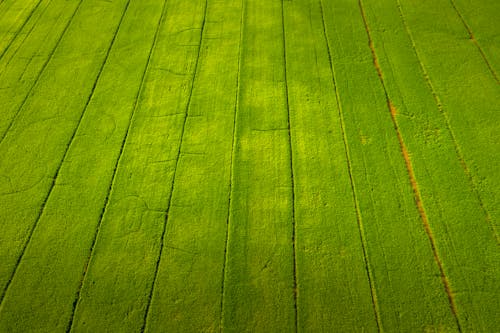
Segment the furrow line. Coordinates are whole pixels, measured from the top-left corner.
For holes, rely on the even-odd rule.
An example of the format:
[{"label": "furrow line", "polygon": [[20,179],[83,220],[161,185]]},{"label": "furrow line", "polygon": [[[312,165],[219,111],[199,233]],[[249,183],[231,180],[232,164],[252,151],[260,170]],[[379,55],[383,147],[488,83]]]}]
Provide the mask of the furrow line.
[{"label": "furrow line", "polygon": [[0,145],[2,144],[5,138],[15,122],[34,88],[47,67],[52,58],[60,43],[67,31],[80,7],[84,0],[80,0],[79,4],[73,13],[51,52],[47,58],[36,78],[26,94],[21,104],[7,127],[4,132],[5,133],[0,134]]},{"label": "furrow line", "polygon": [[487,58],[483,50],[480,46],[472,31],[470,27],[467,23],[465,19],[456,6],[455,2],[454,0],[450,0],[450,2],[464,26],[468,33],[471,41],[475,44],[483,59],[492,75],[497,83],[500,84],[500,81],[496,73],[487,59]]},{"label": "furrow line", "polygon": [[[29,232],[28,237],[21,251],[21,253],[17,260],[16,259],[15,267],[5,287],[0,296],[0,309],[3,304],[4,299],[7,292],[16,273],[20,263],[25,253],[27,247],[31,239],[38,222],[41,212],[35,223]],[[77,8],[69,21],[51,54],[44,65],[44,66],[37,78],[35,82],[30,89],[24,100],[22,104],[18,110],[15,117],[17,116],[22,108],[26,102],[31,91],[40,77],[45,68],[52,57],[63,36],[66,32],[83,0],[81,0]],[[7,133],[12,126],[14,118],[0,140],[0,144],[2,143]]]},{"label": "furrow line", "polygon": [[27,18],[26,19],[22,24],[21,26],[15,34],[11,39],[6,47],[0,54],[0,60],[1,60],[10,47],[17,38],[24,28],[31,18],[42,2],[44,0],[39,0],[38,2],[31,11]]},{"label": "furrow line", "polygon": [[293,263],[293,282],[294,304],[294,318],[295,332],[298,332],[298,292],[299,294],[298,285],[297,272],[296,233],[295,204],[295,188],[294,179],[293,158],[292,141],[290,117],[289,96],[289,91],[287,79],[287,69],[286,46],[285,27],[284,4],[284,0],[281,1],[282,21],[283,55],[284,67],[285,99],[287,114],[287,124],[290,159],[290,163],[291,183],[292,189],[291,193],[292,197],[292,241]]},{"label": "furrow line", "polygon": [[86,280],[89,266],[94,254],[95,248],[100,232],[104,216],[109,204],[109,199],[113,189],[116,175],[131,128],[137,108],[139,104],[139,98],[142,93],[146,76],[149,69],[152,57],[155,51],[160,29],[162,25],[166,11],[166,6],[167,0],[164,0],[162,11],[155,33],[152,46],[149,53],[145,69],[141,78],[141,82],[134,103],[133,110],[129,118],[127,129],[121,144],[118,157],[114,167],[111,180],[104,203],[103,207],[101,211],[98,224],[92,242],[90,252],[85,264],[83,274],[73,303],[73,307],[69,323],[66,332],[70,332],[72,329],[76,312],[80,301],[81,291]]},{"label": "furrow line", "polygon": [[169,216],[175,184],[175,180],[180,158],[182,145],[185,131],[185,127],[187,120],[193,92],[198,70],[199,62],[202,46],[207,14],[208,0],[205,1],[204,15],[200,31],[200,39],[194,68],[193,77],[184,114],[185,114],[181,130],[181,136],[177,153],[175,168],[173,173],[166,213],[165,220],[160,240],[160,247],[158,257],[155,265],[155,269],[152,283],[143,320],[143,325],[141,329],[141,333],[145,331],[153,297],[160,264],[162,256],[164,244]]},{"label": "furrow line", "polygon": [[245,12],[245,4],[244,0],[241,0],[240,31],[238,53],[238,64],[236,86],[236,96],[234,108],[234,113],[231,152],[231,159],[229,180],[228,207],[226,225],[226,230],[224,250],[224,260],[222,270],[221,296],[220,309],[220,317],[219,332],[223,332],[224,318],[224,295],[226,276],[226,270],[228,259],[228,255],[227,251],[228,247],[230,226],[230,216],[232,199],[233,189],[234,166],[236,137],[238,132],[237,129],[237,119],[239,107],[239,101],[241,77],[240,78],[241,68],[242,47],[243,37],[243,23]]},{"label": "furrow line", "polygon": [[[49,0],[49,2],[45,7],[40,15],[29,31],[26,34],[20,43],[18,47],[14,50],[12,54],[8,60],[3,66],[3,69],[0,69],[0,74],[9,66],[11,62],[15,57],[17,53],[21,47],[25,42],[37,26],[38,21],[42,18],[46,11],[52,1],[53,0]],[[4,55],[3,53],[0,57],[0,60]],[[7,51],[6,49],[4,53],[8,52]],[[10,49],[11,45],[9,45]]]},{"label": "furrow line", "polygon": [[411,42],[413,50],[417,58],[421,71],[434,99],[436,105],[440,113],[442,114],[445,121],[446,127],[452,139],[457,157],[470,183],[473,193],[474,193],[485,216],[486,221],[489,225],[489,226],[498,245],[499,239],[498,233],[494,224],[481,196],[469,167],[466,162],[460,146],[457,140],[451,125],[448,114],[442,104],[439,96],[432,82],[425,66],[421,58],[416,46],[413,35],[408,25],[401,6],[400,0],[396,0],[399,13],[407,34]]},{"label": "furrow line", "polygon": [[349,146],[345,128],[345,124],[342,106],[336,80],[335,69],[331,52],[331,48],[328,37],[324,15],[323,1],[319,0],[323,27],[323,32],[327,48],[330,68],[333,84],[335,88],[336,102],[340,120],[340,124],[346,158],[351,190],[352,192],[353,200],[361,243],[365,268],[370,289],[372,305],[376,321],[378,332],[383,332],[382,322],[378,305],[376,290],[373,274],[370,267],[370,262],[366,247],[368,247],[365,233],[364,226],[358,201],[352,168],[352,164],[349,150]]},{"label": "furrow line", "polygon": [[[117,28],[110,44],[107,50],[105,58],[100,68],[92,89],[78,122],[77,126],[72,135],[68,144],[67,145],[63,156],[52,179],[52,183],[48,193],[43,202],[36,221],[30,231],[28,238],[23,247],[21,254],[16,262],[15,268],[6,286],[4,296],[7,292],[10,285],[18,269],[20,263],[32,238],[34,233],[45,210],[48,201],[55,187],[59,173],[68,153],[81,124],[89,104],[93,96],[101,75],[109,56],[111,50],[116,38],[119,28],[120,27],[130,2],[129,0],[121,17]],[[1,301],[3,303],[3,297]]]},{"label": "furrow line", "polygon": [[362,4],[362,0],[358,0],[360,9],[368,39],[369,45],[373,59],[374,66],[378,74],[386,99],[391,118],[399,143],[401,151],[408,174],[418,212],[423,223],[425,231],[428,237],[433,254],[434,259],[438,267],[443,285],[448,298],[453,315],[459,332],[463,332],[458,318],[458,313],[452,290],[448,279],[445,273],[443,264],[437,250],[436,242],[434,238],[424,206],[418,183],[412,165],[411,158],[403,139],[396,116],[397,112],[389,97],[383,76],[382,70],[379,64],[373,41],[364,9]]}]

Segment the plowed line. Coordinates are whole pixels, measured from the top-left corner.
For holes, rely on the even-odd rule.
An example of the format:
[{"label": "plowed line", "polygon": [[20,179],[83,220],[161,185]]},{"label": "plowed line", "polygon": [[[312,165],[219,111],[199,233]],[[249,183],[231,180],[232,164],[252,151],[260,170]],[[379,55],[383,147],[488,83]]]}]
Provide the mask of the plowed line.
[{"label": "plowed line", "polygon": [[367,244],[364,227],[356,191],[352,168],[352,164],[349,149],[348,141],[345,129],[344,115],[343,114],[342,106],[336,80],[335,68],[331,52],[331,48],[328,37],[324,15],[323,1],[319,0],[323,27],[323,32],[328,52],[329,64],[336,96],[336,102],[339,116],[344,148],[346,157],[348,171],[356,216],[361,244],[365,269],[370,289],[371,299],[373,309],[377,326],[378,332],[382,332],[383,330],[377,298],[376,289],[374,282],[373,274],[370,267],[369,257],[367,253]]},{"label": "plowed line", "polygon": [[109,199],[115,182],[117,170],[121,160],[126,142],[128,138],[135,114],[139,104],[139,98],[143,90],[145,79],[150,66],[151,60],[155,50],[161,25],[163,24],[166,10],[166,4],[167,0],[165,0],[163,6],[161,15],[155,33],[152,46],[148,55],[147,63],[141,79],[141,83],[137,94],[135,98],[133,110],[129,118],[128,125],[124,138],[122,141],[118,157],[114,167],[111,180],[100,216],[96,231],[93,238],[89,255],[85,264],[83,274],[73,303],[73,307],[71,317],[66,332],[70,332],[72,330],[74,322],[74,318],[80,302],[81,292],[86,280],[89,266],[94,254],[96,245],[100,232],[104,215],[109,204]]},{"label": "plowed line", "polygon": [[157,279],[163,251],[170,210],[172,203],[173,192],[175,187],[175,181],[178,168],[185,131],[185,127],[191,104],[192,96],[197,76],[198,69],[203,40],[203,36],[207,15],[208,0],[205,0],[204,14],[202,24],[200,31],[200,37],[197,54],[190,91],[188,96],[184,119],[183,122],[181,132],[181,138],[178,147],[175,169],[174,169],[166,213],[165,220],[160,241],[160,248],[158,257],[156,262],[153,280],[148,299],[147,300],[146,310],[144,316],[141,332],[144,332],[146,328]]},{"label": "plowed line", "polygon": [[[22,258],[31,239],[38,222],[39,216],[37,220],[29,232],[28,237],[15,264],[15,267],[5,287],[0,296],[0,307],[2,306],[5,296],[16,273]],[[22,104],[18,110],[15,116],[16,117],[26,102],[29,96],[31,91],[36,84],[40,77],[53,55],[62,38],[65,34],[81,4],[83,0],[81,0],[78,6],[66,26],[54,48],[43,67],[43,68],[27,94]],[[14,118],[0,140],[0,145],[11,127],[15,119]]]},{"label": "plowed line", "polygon": [[233,191],[234,173],[235,147],[237,132],[237,121],[239,106],[240,82],[242,46],[243,36],[243,23],[245,12],[244,1],[242,0],[241,3],[240,30],[239,42],[238,57],[237,82],[236,83],[236,96],[234,108],[233,131],[232,130],[231,160],[229,180],[228,207],[226,225],[226,230],[224,250],[224,260],[222,270],[221,296],[220,309],[220,318],[219,331],[222,332],[224,325],[224,296],[226,276],[226,270],[228,259],[228,252],[227,254],[230,230],[230,217],[232,198]]},{"label": "plowed line", "polygon": [[80,1],[60,36],[55,45],[53,49],[47,58],[36,78],[31,86],[28,91],[17,111],[16,111],[4,133],[0,134],[1,138],[0,139],[0,145],[2,144],[6,136],[12,127],[31,94],[31,93],[41,77],[52,58],[61,41],[66,33],[80,7],[84,0],[80,0]]},{"label": "plowed line", "polygon": [[373,59],[373,62],[380,80],[386,98],[387,104],[396,133],[407,170],[417,208],[424,226],[425,231],[428,237],[435,261],[439,269],[442,282],[444,286],[450,305],[451,310],[453,315],[459,332],[462,331],[457,315],[458,313],[452,290],[448,279],[445,273],[442,262],[438,254],[436,244],[423,203],[418,184],[413,168],[410,155],[405,144],[396,118],[397,112],[389,97],[383,76],[382,70],[379,64],[365,12],[361,0],[358,0],[359,5],[365,28],[368,37],[369,45]]},{"label": "plowed line", "polygon": [[440,113],[442,114],[445,121],[446,127],[452,139],[457,157],[470,183],[472,190],[478,201],[482,211],[497,243],[499,242],[499,237],[494,223],[492,222],[491,217],[484,203],[470,169],[466,163],[462,152],[450,123],[449,117],[441,102],[440,98],[436,91],[425,66],[422,61],[419,53],[417,50],[413,35],[407,23],[401,7],[400,0],[397,0],[397,4],[400,16],[408,36],[412,44],[412,47],[420,66],[421,71],[434,99],[436,105]]}]

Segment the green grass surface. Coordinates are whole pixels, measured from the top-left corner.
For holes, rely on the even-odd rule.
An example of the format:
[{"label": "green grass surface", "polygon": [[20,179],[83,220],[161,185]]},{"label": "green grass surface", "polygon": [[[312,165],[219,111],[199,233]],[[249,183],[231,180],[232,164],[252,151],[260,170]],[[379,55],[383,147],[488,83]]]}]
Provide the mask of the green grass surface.
[{"label": "green grass surface", "polygon": [[494,0],[112,0],[0,0],[0,332],[500,332],[500,258],[498,235],[500,192],[499,138],[500,102],[500,4]]}]

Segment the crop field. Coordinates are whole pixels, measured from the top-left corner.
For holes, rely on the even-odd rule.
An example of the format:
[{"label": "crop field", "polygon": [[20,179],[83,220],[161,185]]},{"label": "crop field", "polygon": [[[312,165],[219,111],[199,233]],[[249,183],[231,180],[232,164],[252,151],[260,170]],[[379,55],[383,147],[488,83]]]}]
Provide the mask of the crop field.
[{"label": "crop field", "polygon": [[500,213],[500,0],[0,0],[0,332],[411,332],[500,332],[500,258],[498,228]]}]

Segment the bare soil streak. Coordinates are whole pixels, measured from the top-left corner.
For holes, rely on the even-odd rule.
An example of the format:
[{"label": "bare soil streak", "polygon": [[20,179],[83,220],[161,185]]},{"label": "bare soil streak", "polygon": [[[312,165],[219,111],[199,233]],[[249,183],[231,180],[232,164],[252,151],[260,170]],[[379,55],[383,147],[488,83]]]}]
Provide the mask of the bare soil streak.
[{"label": "bare soil streak", "polygon": [[479,192],[476,182],[466,162],[460,146],[457,140],[454,132],[451,126],[448,114],[444,108],[442,103],[430,78],[426,68],[422,61],[419,53],[416,47],[412,32],[409,28],[402,10],[400,1],[397,0],[397,4],[399,13],[407,34],[412,44],[412,48],[419,63],[422,73],[435,101],[435,103],[440,113],[442,114],[446,124],[447,129],[451,136],[458,159],[465,173],[468,178],[474,193],[485,216],[485,218],[491,229],[495,239],[499,244],[499,237],[495,226]]},{"label": "bare soil streak", "polygon": [[420,216],[424,226],[425,231],[429,239],[435,261],[439,269],[441,278],[449,301],[451,310],[454,316],[459,333],[462,331],[458,317],[458,313],[452,290],[448,279],[446,276],[443,265],[438,253],[435,241],[423,203],[419,188],[412,165],[411,158],[403,139],[397,120],[397,111],[390,99],[387,90],[383,76],[382,70],[379,64],[365,12],[361,0],[358,0],[361,13],[367,34],[370,48],[372,54],[374,66],[375,67],[385,94],[387,105],[391,115],[391,119],[393,123],[407,170],[410,182],[414,195],[415,202]]}]

